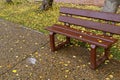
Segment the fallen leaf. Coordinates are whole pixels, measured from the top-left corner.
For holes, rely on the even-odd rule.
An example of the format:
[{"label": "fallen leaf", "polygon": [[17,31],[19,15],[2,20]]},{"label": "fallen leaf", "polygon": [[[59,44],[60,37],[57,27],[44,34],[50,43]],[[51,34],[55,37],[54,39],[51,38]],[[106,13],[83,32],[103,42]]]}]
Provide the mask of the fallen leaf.
[{"label": "fallen leaf", "polygon": [[66,62],[69,64],[72,62],[68,61]]},{"label": "fallen leaf", "polygon": [[39,76],[39,78],[42,78],[42,76]]},{"label": "fallen leaf", "polygon": [[28,65],[25,65],[25,67],[28,67]]},{"label": "fallen leaf", "polygon": [[113,57],[112,53],[110,56],[109,54],[109,59],[112,59]]},{"label": "fallen leaf", "polygon": [[66,73],[70,72],[68,71],[70,70],[65,70]]},{"label": "fallen leaf", "polygon": [[110,74],[109,76],[112,80],[113,77],[114,76]]},{"label": "fallen leaf", "polygon": [[36,45],[38,45],[37,41],[35,44]]},{"label": "fallen leaf", "polygon": [[77,68],[80,68],[80,66],[77,66]]},{"label": "fallen leaf", "polygon": [[19,48],[22,49],[22,46]]},{"label": "fallen leaf", "polygon": [[25,42],[25,40],[22,41]]},{"label": "fallen leaf", "polygon": [[110,63],[109,62],[109,60],[107,60],[103,63],[106,64]]},{"label": "fallen leaf", "polygon": [[18,58],[18,56],[14,56],[17,58]]},{"label": "fallen leaf", "polygon": [[98,42],[100,43],[104,42],[102,40],[98,39]]},{"label": "fallen leaf", "polygon": [[19,43],[19,40],[16,40],[15,43]]},{"label": "fallen leaf", "polygon": [[76,56],[73,56],[73,58],[76,58]]},{"label": "fallen leaf", "polygon": [[38,55],[38,52],[36,50],[35,54]]},{"label": "fallen leaf", "polygon": [[16,73],[18,71],[16,70],[12,70],[13,73]]},{"label": "fallen leaf", "polygon": [[3,67],[1,66],[0,66],[1,69]]},{"label": "fallen leaf", "polygon": [[41,47],[41,49],[44,49],[44,47]]},{"label": "fallen leaf", "polygon": [[110,78],[105,78],[105,80],[110,80]]},{"label": "fallen leaf", "polygon": [[19,74],[16,74],[16,76],[19,76]]},{"label": "fallen leaf", "polygon": [[68,66],[68,64],[64,64],[64,66]]},{"label": "fallen leaf", "polygon": [[81,38],[82,38],[82,36],[78,36]]},{"label": "fallen leaf", "polygon": [[69,77],[67,76],[69,75],[65,75],[65,78]]},{"label": "fallen leaf", "polygon": [[81,66],[85,67],[87,65],[84,64]]}]

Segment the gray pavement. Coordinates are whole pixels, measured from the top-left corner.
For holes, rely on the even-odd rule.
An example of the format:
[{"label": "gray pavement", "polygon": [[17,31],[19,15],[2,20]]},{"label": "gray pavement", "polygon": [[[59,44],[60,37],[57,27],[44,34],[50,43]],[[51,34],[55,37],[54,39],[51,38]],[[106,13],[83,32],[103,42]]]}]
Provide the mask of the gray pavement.
[{"label": "gray pavement", "polygon": [[[97,70],[91,70],[89,67],[89,53],[87,49],[82,47],[74,46],[65,47],[54,53],[50,51],[49,45],[49,41],[48,36],[46,36],[43,34],[39,32],[26,28],[23,26],[7,21],[0,19],[0,80],[118,80],[120,79],[119,74],[120,76],[120,62],[115,60],[111,60],[106,64],[101,65]],[[29,58],[33,58],[36,60],[35,64],[30,63],[28,60]]]}]

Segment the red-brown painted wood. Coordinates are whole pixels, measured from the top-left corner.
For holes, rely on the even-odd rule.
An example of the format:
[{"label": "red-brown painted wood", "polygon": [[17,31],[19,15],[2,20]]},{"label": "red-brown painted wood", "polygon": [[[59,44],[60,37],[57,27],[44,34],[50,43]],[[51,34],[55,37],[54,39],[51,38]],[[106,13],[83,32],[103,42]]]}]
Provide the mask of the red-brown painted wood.
[{"label": "red-brown painted wood", "polygon": [[[72,29],[68,27],[64,27],[55,26],[51,27],[48,27],[47,30],[49,30],[49,31],[57,33],[68,36],[69,37],[84,41],[85,42],[92,44],[94,44],[98,46],[101,46],[107,48],[113,44],[114,40],[113,38],[113,42],[108,41],[110,38],[108,40],[103,38],[104,37],[102,37],[95,35],[98,37],[93,37],[93,35],[89,35],[85,33],[81,32],[83,31],[79,32],[76,30]],[[111,38],[111,40],[112,40],[112,39]],[[101,41],[103,42],[100,42]]]},{"label": "red-brown painted wood", "polygon": [[77,25],[80,26],[87,28],[98,30],[108,32],[115,34],[119,34],[120,36],[120,26],[117,26],[103,23],[95,22],[88,20],[86,20],[78,18],[71,17],[65,16],[60,16],[59,19],[59,21],[64,22],[71,24]]},{"label": "red-brown painted wood", "polygon": [[92,18],[103,19],[101,20],[106,20],[114,22],[115,21],[116,22],[120,22],[120,14],[117,14],[105,12],[96,11],[88,10],[83,9],[85,10],[81,9],[73,8],[65,7],[61,7],[60,9],[60,13],[69,14],[80,16],[88,17]]}]

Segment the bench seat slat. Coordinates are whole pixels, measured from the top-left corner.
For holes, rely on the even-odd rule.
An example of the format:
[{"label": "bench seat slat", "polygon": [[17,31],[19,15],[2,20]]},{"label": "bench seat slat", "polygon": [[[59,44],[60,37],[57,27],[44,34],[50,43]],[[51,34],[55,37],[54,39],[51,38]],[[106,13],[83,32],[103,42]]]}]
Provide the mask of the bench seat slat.
[{"label": "bench seat slat", "polygon": [[80,34],[81,33],[85,33],[82,35],[87,35],[88,36],[97,38],[108,41],[114,43],[118,40],[111,37],[103,35],[97,35],[90,32],[79,30],[75,30],[77,29],[72,28],[72,30],[70,30],[68,26],[58,25],[60,24],[55,24],[52,26],[58,27],[59,29],[59,27],[63,29],[69,29],[70,31],[75,32]]},{"label": "bench seat slat", "polygon": [[93,44],[104,47],[105,48],[107,48],[113,44],[113,42],[105,41],[107,40],[102,40],[100,39],[102,42],[100,42],[99,43],[99,38],[94,38],[90,36],[86,35],[85,34],[80,32],[80,33],[73,31],[75,32],[71,31],[70,27],[68,30],[68,28],[62,29],[64,28],[59,28],[55,26],[51,26],[53,27],[47,27],[47,30],[57,33],[65,35],[69,37],[70,37],[83,41],[88,43]]},{"label": "bench seat slat", "polygon": [[59,21],[64,22],[71,24],[72,24],[85,27],[90,29],[94,29],[103,31],[112,33],[117,34],[119,34],[120,36],[120,26],[117,26],[103,23],[95,22],[88,20],[81,19],[79,18],[75,18],[67,16],[60,16],[59,19]]},{"label": "bench seat slat", "polygon": [[100,19],[110,21],[114,22],[112,21],[119,22],[120,22],[120,15],[118,14],[116,14],[105,12],[96,11],[88,10],[83,9],[85,10],[81,9],[73,8],[65,7],[61,7],[60,9],[60,13],[67,14],[75,15],[80,16],[92,18]]}]

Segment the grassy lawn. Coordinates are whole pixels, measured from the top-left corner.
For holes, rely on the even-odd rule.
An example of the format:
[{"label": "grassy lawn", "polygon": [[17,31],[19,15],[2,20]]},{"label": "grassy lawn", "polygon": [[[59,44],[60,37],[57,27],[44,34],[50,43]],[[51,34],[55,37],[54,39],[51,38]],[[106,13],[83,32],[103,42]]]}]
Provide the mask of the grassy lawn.
[{"label": "grassy lawn", "polygon": [[[57,4],[59,3],[54,3],[53,6],[54,7],[46,11],[42,11],[42,12],[38,10],[38,6],[39,7],[41,3],[29,3],[24,1],[23,3],[22,0],[21,0],[18,2],[16,1],[14,5],[9,5],[2,2],[0,2],[0,18],[16,23],[21,24],[32,29],[42,32],[46,34],[47,34],[49,33],[45,30],[43,29],[47,26],[50,26],[56,23],[58,23],[58,19],[57,21],[59,14],[59,8],[60,6],[75,7],[83,9],[97,10],[101,10],[101,8],[96,6],[83,5],[67,4],[61,3]],[[112,55],[110,56],[112,57],[113,54],[114,58],[120,60],[120,40],[119,40],[117,44],[116,42],[115,46],[114,44],[111,50]],[[120,38],[119,36],[115,35],[115,37],[120,39]]]}]

